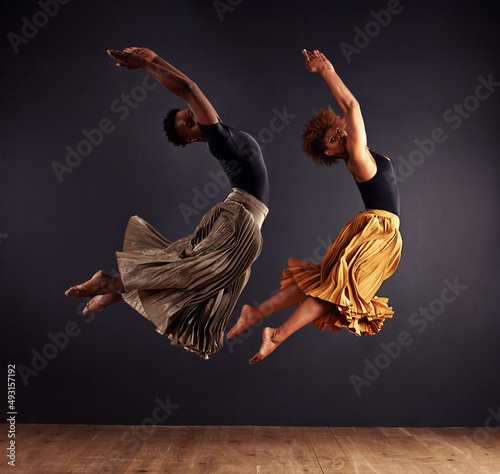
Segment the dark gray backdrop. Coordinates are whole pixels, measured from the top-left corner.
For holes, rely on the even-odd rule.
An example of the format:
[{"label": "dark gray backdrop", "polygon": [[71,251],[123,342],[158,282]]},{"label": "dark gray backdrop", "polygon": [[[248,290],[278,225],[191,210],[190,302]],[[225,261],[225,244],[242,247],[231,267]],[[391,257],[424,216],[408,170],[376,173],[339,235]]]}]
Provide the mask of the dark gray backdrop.
[{"label": "dark gray backdrop", "polygon": [[[467,3],[399,0],[278,2],[245,0],[81,2],[74,0],[43,14],[42,2],[26,1],[12,3],[3,15],[1,147],[1,233],[2,369],[16,363],[18,422],[132,424],[156,422],[174,424],[329,425],[353,426],[498,425],[500,398],[498,335],[500,324],[498,305],[498,123],[499,117],[498,14],[488,2]],[[265,361],[250,367],[247,360],[258,350],[263,324],[227,345],[207,361],[169,344],[148,321],[123,303],[83,318],[81,301],[63,296],[68,286],[86,280],[97,270],[116,271],[115,250],[120,250],[128,216],[139,214],[172,241],[193,231],[202,213],[229,192],[212,177],[220,168],[202,143],[176,150],[165,142],[161,124],[166,109],[183,103],[151,81],[143,83],[145,73],[117,68],[105,50],[137,45],[151,48],[195,80],[227,124],[251,132],[263,146],[271,183],[271,210],[262,230],[266,244],[229,324],[234,322],[243,303],[265,300],[277,287],[288,257],[317,260],[344,224],[363,208],[360,196],[344,165],[318,169],[301,152],[300,134],[313,109],[334,103],[321,78],[305,70],[301,48],[322,49],[362,105],[370,147],[392,158],[398,166],[402,204],[403,260],[395,275],[377,293],[389,297],[396,314],[377,336],[358,338],[347,332],[323,333],[310,325],[294,335]],[[276,326],[291,313],[288,309],[265,322]],[[69,146],[81,154],[67,159]],[[197,213],[186,217],[187,206]]]}]

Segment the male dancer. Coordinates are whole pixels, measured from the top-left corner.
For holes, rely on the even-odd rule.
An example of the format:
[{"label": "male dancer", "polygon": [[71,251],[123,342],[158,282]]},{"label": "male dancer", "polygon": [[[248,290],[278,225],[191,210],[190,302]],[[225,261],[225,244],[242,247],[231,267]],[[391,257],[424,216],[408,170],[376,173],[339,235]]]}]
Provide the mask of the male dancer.
[{"label": "male dancer", "polygon": [[120,51],[107,51],[117,61],[117,65],[129,69],[142,69],[160,82],[165,88],[185,101],[189,109],[171,109],[164,121],[164,129],[170,142],[180,147],[197,142],[205,142],[224,170],[233,189],[226,199],[212,208],[203,218],[193,234],[172,243],[141,218],[134,216],[130,219],[125,235],[123,252],[116,252],[120,274],[112,278],[100,270],[87,282],[70,288],[65,295],[77,297],[94,297],[87,305],[84,312],[97,311],[123,299],[130,305],[157,326],[157,331],[171,339],[172,345],[179,345],[206,358],[222,347],[224,331],[230,314],[249,278],[251,265],[259,255],[262,247],[261,226],[268,212],[269,189],[267,172],[259,145],[249,134],[229,127],[222,123],[212,105],[193,81],[149,49],[133,47]]}]

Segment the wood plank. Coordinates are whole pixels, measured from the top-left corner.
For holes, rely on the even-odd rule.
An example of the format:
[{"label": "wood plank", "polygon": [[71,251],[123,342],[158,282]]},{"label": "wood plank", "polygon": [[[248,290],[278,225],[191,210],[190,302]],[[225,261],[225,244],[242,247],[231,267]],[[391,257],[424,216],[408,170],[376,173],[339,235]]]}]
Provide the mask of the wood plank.
[{"label": "wood plank", "polygon": [[223,426],[212,426],[210,427],[203,427],[203,436],[200,444],[198,447],[194,464],[194,472],[199,472],[200,474],[219,473],[224,473],[225,455],[224,447],[227,442],[227,427]]},{"label": "wood plank", "polygon": [[227,442],[225,447],[226,455],[226,460],[223,473],[227,474],[257,474],[257,468],[255,438],[253,427],[232,426],[228,427]]},{"label": "wood plank", "polygon": [[[479,452],[483,455],[485,453],[496,461],[500,461],[500,431],[498,430],[487,430],[483,427],[478,428],[457,428],[461,433],[481,448]],[[500,463],[496,465],[500,465]]]},{"label": "wood plank", "polygon": [[[35,462],[39,461],[40,455],[38,439],[43,435],[44,430],[42,425],[37,425],[33,424],[29,425],[25,424],[16,424],[15,443],[16,451],[15,468],[29,472]],[[7,435],[8,429],[6,424],[4,424],[0,433],[0,448],[3,454],[10,444],[10,440]]]},{"label": "wood plank", "polygon": [[459,473],[467,472],[473,474],[482,472],[475,462],[471,463],[466,459],[465,454],[459,447],[448,442],[442,437],[430,428],[409,428],[405,430],[427,450],[432,455],[425,460],[425,464],[421,459],[421,465],[425,467],[425,465],[434,469],[440,468],[441,469],[446,468],[450,473],[454,472]]},{"label": "wood plank", "polygon": [[[378,429],[390,439],[391,444],[395,450],[399,451],[401,455],[406,457],[413,464],[413,472],[424,474],[432,474],[439,473],[435,469],[428,465],[428,460],[433,458],[433,454],[429,451],[409,433],[405,429],[399,428],[388,428],[382,427]],[[420,467],[423,465],[427,466],[424,468]]]},{"label": "wood plank", "polygon": [[415,465],[405,456],[391,446],[389,439],[386,434],[377,428],[340,428],[342,429],[332,428],[332,431],[342,449],[354,467],[355,472],[363,472],[377,474],[398,474],[402,472],[409,473],[417,473],[419,472]]},{"label": "wood plank", "polygon": [[195,426],[166,427],[160,427],[161,430],[171,431],[173,435],[170,439],[170,449],[163,457],[163,461],[160,472],[193,472],[197,454],[200,448],[206,429],[205,427]]},{"label": "wood plank", "polygon": [[287,460],[286,463],[286,471],[292,474],[305,472],[322,473],[321,468],[317,459],[313,448],[307,435],[308,428],[298,427],[280,427],[280,435]]},{"label": "wood plank", "polygon": [[147,440],[151,433],[147,427],[135,426],[113,425],[111,426],[106,426],[94,439],[92,451],[88,457],[88,463],[90,468],[98,472],[125,472],[133,460],[136,454]]},{"label": "wood plank", "polygon": [[167,427],[155,426],[150,426],[150,436],[145,441],[137,450],[133,458],[127,467],[123,472],[127,473],[138,472],[160,472],[165,458],[176,456],[172,449],[172,441],[175,436],[175,430],[168,429]]},{"label": "wood plank", "polygon": [[305,472],[322,473],[306,432],[307,428],[275,427],[254,427],[256,452],[257,470],[258,474],[274,474],[278,473],[293,474]]},{"label": "wood plank", "polygon": [[93,443],[93,439],[102,431],[103,427],[99,426],[74,425],[67,428],[64,425],[60,426],[64,436],[63,440],[55,445],[53,443],[50,455],[44,456],[43,471],[36,472],[48,472],[52,473],[59,472],[83,473],[88,472],[85,466],[78,466],[82,457],[86,454]]},{"label": "wood plank", "polygon": [[[172,473],[276,474],[319,473],[431,474],[452,473],[500,473],[500,432],[482,428],[330,428],[226,426],[187,426],[182,427],[162,426],[153,427],[19,424],[16,428],[16,468],[23,473],[49,474],[62,472],[83,473],[161,472]],[[8,445],[7,425],[3,424],[3,431],[0,435],[0,449],[5,450]]]},{"label": "wood plank", "polygon": [[489,432],[481,428],[453,428],[449,429],[438,429],[439,435],[444,436],[452,444],[460,447],[471,463],[477,463],[482,470],[479,472],[491,473],[496,472],[500,472],[500,432]]},{"label": "wood plank", "polygon": [[[73,425],[33,425],[30,427],[21,425],[17,425],[16,430],[16,440],[20,441],[16,445],[16,466],[28,472],[33,472],[43,474],[57,472],[62,472],[66,469],[71,459],[76,457],[81,450],[81,446],[77,443],[82,443],[89,439],[88,433],[84,430],[80,430]],[[100,427],[95,427],[94,430],[99,431]],[[67,451],[62,448],[67,445]],[[39,456],[42,451],[44,456]]]},{"label": "wood plank", "polygon": [[342,472],[342,474],[355,474],[356,472],[353,465],[347,457],[332,432],[330,428],[324,427],[319,428],[307,428],[307,435],[315,454],[319,464],[323,472]]},{"label": "wood plank", "polygon": [[286,467],[286,457],[282,448],[282,442],[279,430],[279,427],[262,427],[256,426],[253,427],[256,458],[257,473],[262,474],[275,474],[278,472],[286,472],[282,470]]}]

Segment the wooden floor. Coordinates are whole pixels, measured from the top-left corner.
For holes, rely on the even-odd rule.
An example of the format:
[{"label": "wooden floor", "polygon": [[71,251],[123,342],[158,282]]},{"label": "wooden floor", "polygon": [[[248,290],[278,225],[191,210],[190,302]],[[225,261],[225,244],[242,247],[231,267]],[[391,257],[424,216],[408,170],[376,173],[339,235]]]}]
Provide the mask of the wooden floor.
[{"label": "wooden floor", "polygon": [[235,474],[258,473],[375,473],[379,474],[442,473],[500,473],[500,430],[487,432],[485,428],[303,428],[292,427],[218,426],[205,427],[52,425],[17,424],[16,429],[16,468],[8,467],[5,454],[10,441],[7,436],[9,426],[3,424],[0,436],[1,459],[0,472],[45,473],[222,473]]}]

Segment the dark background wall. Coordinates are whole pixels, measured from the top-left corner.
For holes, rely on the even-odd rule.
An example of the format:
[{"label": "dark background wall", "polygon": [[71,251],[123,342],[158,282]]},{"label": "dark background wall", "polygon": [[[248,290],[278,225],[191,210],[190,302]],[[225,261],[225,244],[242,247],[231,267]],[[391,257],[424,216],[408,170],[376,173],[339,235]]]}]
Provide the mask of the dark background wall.
[{"label": "dark background wall", "polygon": [[[2,16],[1,213],[0,234],[3,374],[8,364],[16,364],[18,422],[136,424],[150,419],[169,424],[329,425],[360,426],[497,425],[490,415],[500,407],[498,277],[499,256],[498,185],[499,62],[498,9],[490,2],[463,3],[400,0],[279,2],[254,0],[105,2],[73,0],[52,8],[52,17],[41,15],[43,1],[12,2]],[[183,103],[151,81],[144,83],[145,73],[116,68],[105,50],[137,45],[150,47],[196,81],[227,124],[251,132],[263,146],[271,182],[271,210],[263,228],[265,246],[229,324],[234,322],[243,303],[262,301],[278,288],[280,275],[289,256],[318,261],[343,225],[363,207],[360,196],[343,164],[321,170],[301,153],[300,132],[315,108],[334,103],[324,83],[304,68],[301,48],[322,49],[362,105],[370,147],[392,158],[398,166],[402,204],[403,260],[395,275],[382,286],[378,295],[389,297],[396,314],[377,336],[358,338],[345,331],[333,335],[309,326],[294,335],[265,361],[250,367],[247,361],[259,348],[262,325],[228,343],[207,361],[174,346],[154,331],[155,327],[123,302],[95,315],[82,316],[83,302],[63,296],[68,286],[88,279],[97,270],[116,271],[115,250],[120,250],[127,219],[139,214],[172,241],[193,231],[202,213],[229,192],[212,177],[220,168],[202,143],[178,150],[166,144],[161,123],[166,109]],[[289,309],[267,320],[265,325],[277,325],[291,313]],[[188,205],[200,214],[182,214]],[[81,155],[67,158],[69,147]]]}]

